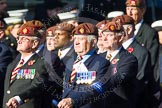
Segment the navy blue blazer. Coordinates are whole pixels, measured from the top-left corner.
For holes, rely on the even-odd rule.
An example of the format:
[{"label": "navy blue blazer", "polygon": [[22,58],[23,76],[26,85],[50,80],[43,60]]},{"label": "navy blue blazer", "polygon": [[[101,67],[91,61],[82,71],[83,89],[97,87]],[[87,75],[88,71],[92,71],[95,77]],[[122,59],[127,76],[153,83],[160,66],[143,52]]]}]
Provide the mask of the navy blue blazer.
[{"label": "navy blue blazer", "polygon": [[[93,88],[90,86],[102,78],[105,74],[110,64],[110,62],[105,59],[101,57],[95,52],[95,53],[90,56],[84,63],[84,64],[88,70],[89,71],[95,71],[97,72],[95,81],[91,84],[76,84],[76,81],[75,81],[71,84],[69,84],[70,77],[72,70],[73,64],[76,59],[76,56],[72,56],[68,58],[70,59],[66,62],[65,77],[64,87],[63,98],[67,98],[69,97],[73,99],[74,101],[75,107],[90,108],[97,108],[101,107],[102,104],[99,102],[95,102],[94,98],[100,94]],[[93,101],[92,103],[92,99],[93,100]]]},{"label": "navy blue blazer", "polygon": [[106,92],[109,92],[109,94],[106,98],[105,103],[106,108],[120,108],[118,107],[127,108],[133,108],[134,106],[134,101],[132,98],[131,93],[134,88],[134,80],[136,79],[136,75],[138,71],[138,62],[136,58],[136,57],[129,53],[122,47],[118,54],[116,56],[111,62],[111,67],[107,72],[105,76],[105,80],[107,76],[107,78],[106,82],[104,86],[106,87]]}]

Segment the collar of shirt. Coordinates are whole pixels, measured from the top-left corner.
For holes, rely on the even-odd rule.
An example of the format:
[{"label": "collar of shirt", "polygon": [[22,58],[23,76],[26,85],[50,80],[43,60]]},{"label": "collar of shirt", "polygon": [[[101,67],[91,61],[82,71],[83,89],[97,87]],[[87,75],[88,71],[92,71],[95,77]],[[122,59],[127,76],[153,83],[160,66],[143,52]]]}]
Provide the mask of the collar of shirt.
[{"label": "collar of shirt", "polygon": [[36,53],[32,53],[34,54],[29,55],[24,58],[21,57],[21,59],[25,59],[24,60],[23,66],[31,57],[32,56]]},{"label": "collar of shirt", "polygon": [[129,39],[122,44],[122,46],[125,48],[123,49],[127,49],[134,40],[133,36],[132,38]]},{"label": "collar of shirt", "polygon": [[[111,61],[112,61],[114,57],[118,54],[121,48],[121,47],[111,53],[111,56],[112,56],[110,60]],[[108,51],[107,54],[107,55],[110,54]]]},{"label": "collar of shirt", "polygon": [[135,25],[135,31],[134,32],[135,36],[136,36],[144,20],[142,19],[139,23]]},{"label": "collar of shirt", "polygon": [[90,56],[94,54],[95,50],[96,49],[93,49],[91,50],[86,54],[82,56],[83,60],[81,60],[81,62],[85,62]]},{"label": "collar of shirt", "polygon": [[64,58],[65,56],[73,46],[72,44],[71,46],[70,46],[67,48],[63,50],[61,50],[59,49],[61,53],[60,59]]},{"label": "collar of shirt", "polygon": [[40,44],[35,52],[38,53],[44,46],[44,44],[41,44],[41,46]]}]

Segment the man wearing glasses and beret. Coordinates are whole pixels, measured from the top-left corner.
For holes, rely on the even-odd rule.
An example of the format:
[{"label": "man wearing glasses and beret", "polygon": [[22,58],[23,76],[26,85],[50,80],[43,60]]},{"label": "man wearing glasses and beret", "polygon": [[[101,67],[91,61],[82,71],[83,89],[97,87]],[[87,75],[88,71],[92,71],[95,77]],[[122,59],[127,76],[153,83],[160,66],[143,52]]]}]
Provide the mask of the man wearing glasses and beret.
[{"label": "man wearing glasses and beret", "polygon": [[18,33],[17,44],[18,42],[17,51],[19,51],[21,55],[21,57],[18,57],[8,66],[6,74],[5,83],[4,96],[3,103],[3,107],[16,108],[18,107],[23,108],[42,108],[44,102],[42,102],[42,96],[41,98],[43,84],[46,80],[48,76],[46,69],[46,64],[43,59],[38,56],[35,52],[40,42],[40,33],[35,28],[27,26],[23,26],[19,29]]}]

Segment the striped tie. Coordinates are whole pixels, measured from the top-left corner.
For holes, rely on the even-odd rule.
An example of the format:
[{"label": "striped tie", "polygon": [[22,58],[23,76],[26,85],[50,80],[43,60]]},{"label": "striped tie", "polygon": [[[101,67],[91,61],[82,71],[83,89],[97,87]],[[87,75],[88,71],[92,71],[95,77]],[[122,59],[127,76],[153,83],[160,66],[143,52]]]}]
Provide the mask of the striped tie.
[{"label": "striped tie", "polygon": [[11,79],[10,78],[10,83],[12,83],[15,78],[17,74],[17,73],[23,65],[24,61],[24,59],[21,59],[21,60],[17,66],[12,72]]},{"label": "striped tie", "polygon": [[74,62],[73,67],[70,78],[70,82],[71,84],[74,80],[77,72],[76,71],[74,67],[74,65],[83,59],[82,56],[78,56],[76,61]]}]

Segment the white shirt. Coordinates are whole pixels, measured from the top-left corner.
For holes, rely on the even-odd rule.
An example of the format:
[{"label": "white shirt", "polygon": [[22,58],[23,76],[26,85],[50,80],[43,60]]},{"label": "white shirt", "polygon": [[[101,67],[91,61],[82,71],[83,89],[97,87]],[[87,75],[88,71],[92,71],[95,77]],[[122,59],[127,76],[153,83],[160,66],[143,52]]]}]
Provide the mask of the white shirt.
[{"label": "white shirt", "polygon": [[133,36],[132,38],[128,39],[127,41],[123,42],[122,47],[123,45],[124,49],[127,49],[134,40]]},{"label": "white shirt", "polygon": [[135,25],[135,31],[134,32],[135,36],[136,36],[144,20],[142,19],[139,23]]},{"label": "white shirt", "polygon": [[[113,52],[112,51],[111,55],[112,56],[110,60],[111,62],[114,58],[119,52],[121,48],[122,47],[119,48]],[[111,54],[107,52],[107,56],[109,54]]]},{"label": "white shirt", "polygon": [[59,50],[61,54],[60,59],[63,59],[65,56],[73,46],[72,44],[71,46],[63,50],[60,50],[59,48]]}]

